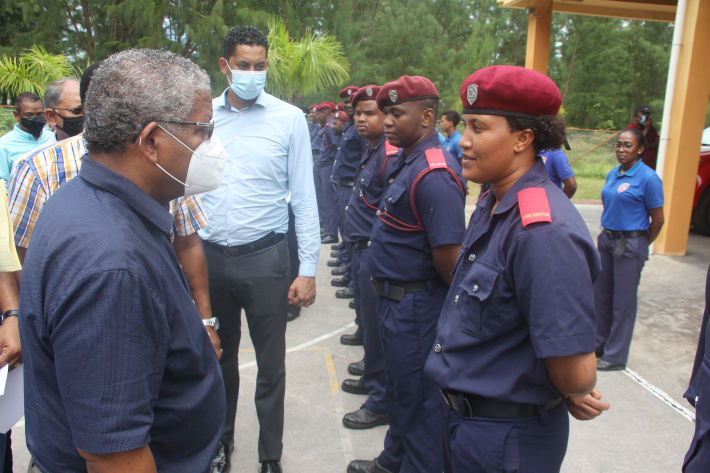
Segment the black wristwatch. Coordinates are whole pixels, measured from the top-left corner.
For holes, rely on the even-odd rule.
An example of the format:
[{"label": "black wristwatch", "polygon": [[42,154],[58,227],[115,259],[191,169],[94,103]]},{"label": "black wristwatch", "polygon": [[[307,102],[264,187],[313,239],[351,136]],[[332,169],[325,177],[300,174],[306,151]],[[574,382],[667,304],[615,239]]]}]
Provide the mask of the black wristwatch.
[{"label": "black wristwatch", "polygon": [[13,310],[9,310],[2,314],[2,321],[0,321],[0,324],[10,317],[18,317],[18,310],[12,309]]}]

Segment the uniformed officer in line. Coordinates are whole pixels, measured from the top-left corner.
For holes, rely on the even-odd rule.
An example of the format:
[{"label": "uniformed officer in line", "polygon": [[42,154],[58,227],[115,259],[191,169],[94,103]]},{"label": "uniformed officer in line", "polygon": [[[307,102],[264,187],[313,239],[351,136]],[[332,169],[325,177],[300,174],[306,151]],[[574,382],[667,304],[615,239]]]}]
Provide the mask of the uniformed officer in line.
[{"label": "uniformed officer in line", "polygon": [[377,297],[377,310],[387,378],[387,410],[390,426],[385,439],[383,451],[375,461],[355,460],[347,468],[348,473],[372,472],[435,473],[443,471],[443,450],[441,413],[442,397],[437,388],[424,374],[424,363],[434,340],[436,324],[450,283],[452,270],[464,235],[464,195],[460,163],[440,146],[436,128],[438,90],[428,79],[418,76],[404,76],[382,87],[377,96],[377,106],[385,112],[384,127],[387,141],[403,150],[389,159],[382,175],[385,186],[377,220],[372,229],[369,267]]},{"label": "uniformed officer in line", "polygon": [[321,181],[320,170],[317,164],[321,147],[322,135],[318,133],[323,129],[318,120],[317,113],[319,105],[311,105],[308,116],[311,121],[309,124],[309,132],[312,145],[314,185],[315,185],[319,214],[319,218],[321,233],[321,237],[325,237],[325,213],[322,196],[322,185]]},{"label": "uniformed officer in line", "polygon": [[440,318],[435,341],[430,345],[426,373],[440,388],[448,406],[444,408],[448,471],[463,473],[505,471],[538,473],[559,472],[566,451],[569,430],[568,407],[577,418],[593,418],[608,407],[594,387],[596,382],[594,282],[600,270],[599,257],[583,219],[568,198],[550,180],[543,161],[537,155],[541,149],[561,147],[565,137],[565,123],[557,117],[562,97],[556,85],[541,73],[515,66],[493,66],[477,71],[460,86],[466,130],[461,140],[463,177],[477,183],[490,183],[491,189],[479,201],[470,222],[457,262],[454,278]]},{"label": "uniformed officer in line", "polygon": [[376,97],[381,87],[369,84],[355,92],[351,97],[351,104],[354,109],[354,125],[358,133],[366,142],[362,152],[352,191],[345,211],[343,240],[351,246],[352,258],[351,265],[355,296],[355,308],[363,341],[364,357],[362,362],[351,363],[348,369],[350,373],[361,378],[343,380],[343,391],[353,390],[352,385],[369,395],[359,410],[346,414],[342,424],[351,429],[366,429],[387,423],[386,400],[386,377],[376,309],[376,294],[370,280],[369,260],[370,236],[382,195],[383,186],[381,174],[388,154],[393,155],[399,150],[386,142],[383,123],[385,114],[377,107]]},{"label": "uniformed officer in line", "polygon": [[335,192],[330,182],[330,178],[339,140],[333,132],[331,120],[335,105],[331,102],[323,102],[319,107],[317,115],[322,127],[322,134],[321,147],[318,156],[318,165],[321,175],[322,195],[326,217],[326,235],[322,240],[322,244],[329,244],[338,243],[338,237],[339,215],[336,208],[333,204],[335,197]]}]

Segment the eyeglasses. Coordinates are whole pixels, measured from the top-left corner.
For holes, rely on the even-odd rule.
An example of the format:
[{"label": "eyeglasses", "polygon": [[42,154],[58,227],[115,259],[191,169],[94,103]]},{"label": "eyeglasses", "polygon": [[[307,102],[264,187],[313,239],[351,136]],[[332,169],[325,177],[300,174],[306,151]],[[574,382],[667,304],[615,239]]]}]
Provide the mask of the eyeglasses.
[{"label": "eyeglasses", "polygon": [[150,120],[160,123],[166,123],[186,125],[191,125],[204,127],[208,127],[207,134],[207,139],[209,140],[213,134],[214,130],[214,122],[207,123],[199,122],[180,121],[174,120]]},{"label": "eyeglasses", "polygon": [[83,107],[71,108],[64,108],[54,107],[53,110],[63,110],[68,111],[72,113],[79,114],[81,115],[83,112]]},{"label": "eyeglasses", "polygon": [[623,147],[623,148],[628,150],[633,148],[635,145],[634,143],[630,142],[625,142],[623,143],[619,141],[617,141],[615,145],[616,148],[619,148]]}]

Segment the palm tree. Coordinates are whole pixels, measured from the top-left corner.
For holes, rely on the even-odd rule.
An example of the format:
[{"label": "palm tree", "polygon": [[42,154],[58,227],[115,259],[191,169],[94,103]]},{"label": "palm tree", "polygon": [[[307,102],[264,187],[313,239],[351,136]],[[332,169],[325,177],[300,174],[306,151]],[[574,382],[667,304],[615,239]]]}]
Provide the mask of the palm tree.
[{"label": "palm tree", "polygon": [[50,54],[41,46],[34,45],[17,58],[4,55],[0,56],[0,94],[6,99],[11,99],[23,92],[32,92],[43,97],[47,85],[55,80],[78,73],[70,64],[66,56]]},{"label": "palm tree", "polygon": [[269,66],[267,74],[267,89],[276,96],[294,103],[298,95],[303,96],[335,84],[344,83],[349,77],[349,70],[350,64],[340,43],[327,33],[314,33],[309,29],[299,41],[292,40],[283,22],[277,20],[269,23]]}]

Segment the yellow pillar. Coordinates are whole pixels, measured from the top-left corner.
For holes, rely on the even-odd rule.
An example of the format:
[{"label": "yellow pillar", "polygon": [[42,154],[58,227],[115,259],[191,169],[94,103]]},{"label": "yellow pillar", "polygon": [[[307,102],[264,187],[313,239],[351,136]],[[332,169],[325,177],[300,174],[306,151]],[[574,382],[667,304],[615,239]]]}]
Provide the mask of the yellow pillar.
[{"label": "yellow pillar", "polygon": [[535,9],[529,14],[529,18],[527,42],[525,67],[547,75],[548,69],[550,43],[552,14],[552,0],[541,0],[531,2],[531,8]]},{"label": "yellow pillar", "polygon": [[684,30],[678,64],[671,115],[669,133],[670,139],[667,146],[663,175],[665,202],[664,208],[665,224],[654,246],[654,253],[665,255],[684,255],[686,251],[689,225],[698,166],[698,158],[707,105],[710,94],[710,32],[710,3],[706,0],[687,0]]}]

